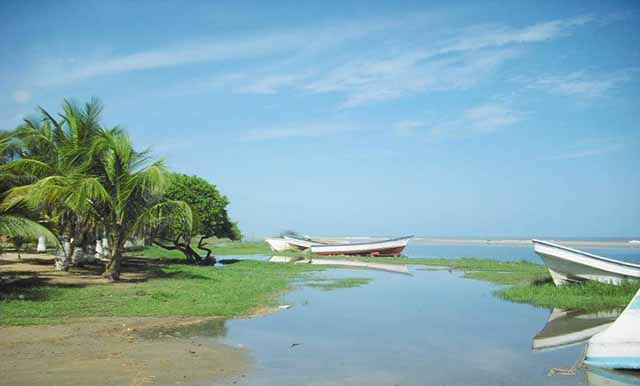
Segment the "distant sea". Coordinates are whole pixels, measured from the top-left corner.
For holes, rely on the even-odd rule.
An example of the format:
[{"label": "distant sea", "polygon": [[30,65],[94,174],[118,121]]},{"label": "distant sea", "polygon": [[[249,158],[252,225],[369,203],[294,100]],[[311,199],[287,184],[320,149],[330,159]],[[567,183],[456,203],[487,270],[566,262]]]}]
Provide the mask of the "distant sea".
[{"label": "distant sea", "polygon": [[[506,261],[517,261],[524,260],[539,263],[543,261],[534,253],[531,245],[502,245],[488,244],[466,245],[462,244],[418,243],[411,243],[404,249],[404,254],[410,257],[431,257],[454,258],[472,257],[487,258]],[[640,264],[640,248],[595,248],[579,247],[578,249],[601,256]],[[609,238],[595,239],[575,238],[575,240],[612,241],[628,240],[627,238],[619,239]],[[561,238],[565,240],[570,238]]]}]

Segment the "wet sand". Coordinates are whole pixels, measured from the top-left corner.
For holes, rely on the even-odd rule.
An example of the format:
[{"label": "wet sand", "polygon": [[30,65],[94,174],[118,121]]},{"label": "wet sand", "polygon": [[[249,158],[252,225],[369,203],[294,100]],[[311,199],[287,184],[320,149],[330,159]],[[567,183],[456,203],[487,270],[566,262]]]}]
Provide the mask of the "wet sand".
[{"label": "wet sand", "polygon": [[203,318],[98,318],[50,326],[0,327],[0,384],[33,386],[46,385],[196,385],[230,383],[244,378],[252,364],[244,349],[228,346],[202,337],[180,337],[169,335],[151,339],[144,338],[144,331],[203,322]]}]

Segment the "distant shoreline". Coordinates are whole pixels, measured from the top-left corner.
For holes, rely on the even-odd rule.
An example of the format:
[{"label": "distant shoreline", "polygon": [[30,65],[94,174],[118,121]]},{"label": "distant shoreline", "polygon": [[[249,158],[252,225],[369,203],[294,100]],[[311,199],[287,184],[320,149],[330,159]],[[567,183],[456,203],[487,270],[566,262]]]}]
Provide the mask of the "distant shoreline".
[{"label": "distant shoreline", "polygon": [[[532,244],[530,239],[475,239],[453,238],[434,238],[416,237],[410,242],[422,244],[447,244],[470,245],[503,245],[507,246],[530,245]],[[562,245],[578,247],[607,248],[640,248],[640,243],[630,243],[626,241],[570,240],[554,239],[544,239]],[[359,240],[365,241],[368,240],[379,240],[383,237],[328,237],[312,236],[311,238],[323,241],[336,242],[345,242]]]}]

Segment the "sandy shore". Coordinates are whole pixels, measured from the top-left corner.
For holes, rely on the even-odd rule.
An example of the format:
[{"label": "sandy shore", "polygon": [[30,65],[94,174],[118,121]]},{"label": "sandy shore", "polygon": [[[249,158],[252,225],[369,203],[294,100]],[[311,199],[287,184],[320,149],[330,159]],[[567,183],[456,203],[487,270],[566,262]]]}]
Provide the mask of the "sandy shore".
[{"label": "sandy shore", "polygon": [[[420,243],[472,245],[531,245],[531,239],[474,239],[452,238],[438,238],[416,237],[411,240],[411,243]],[[640,242],[636,243],[630,243],[627,241],[606,241],[580,240],[544,239],[562,245],[578,247],[607,248],[640,248]],[[312,239],[328,242],[338,243],[342,242],[346,243],[351,242],[362,242],[386,239],[383,237],[337,237],[311,236]]]},{"label": "sandy shore", "polygon": [[167,334],[152,338],[145,337],[145,331],[157,329],[189,327],[190,324],[202,323],[204,319],[184,318],[101,318],[50,326],[16,327],[0,327],[0,384],[33,386],[46,385],[206,385],[235,382],[245,377],[251,363],[247,354],[244,350],[203,338]]}]

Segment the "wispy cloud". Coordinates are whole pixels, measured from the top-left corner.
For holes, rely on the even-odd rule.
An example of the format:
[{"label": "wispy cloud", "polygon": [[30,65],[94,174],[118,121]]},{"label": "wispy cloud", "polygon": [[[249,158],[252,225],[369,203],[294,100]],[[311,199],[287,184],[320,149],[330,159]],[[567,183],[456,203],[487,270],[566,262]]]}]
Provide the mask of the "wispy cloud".
[{"label": "wispy cloud", "polygon": [[497,47],[514,44],[541,42],[550,40],[571,34],[575,28],[593,22],[595,18],[588,15],[582,15],[572,18],[560,19],[544,22],[534,24],[520,28],[511,28],[503,26],[488,25],[474,26],[467,28],[457,37],[448,42],[439,52],[443,53],[483,49],[489,47]]},{"label": "wispy cloud", "polygon": [[246,141],[283,140],[282,139],[302,138],[321,137],[333,135],[339,133],[349,132],[357,130],[355,126],[348,124],[335,124],[303,124],[287,127],[276,127],[261,129],[256,129],[245,132],[241,137],[241,140]]},{"label": "wispy cloud", "polygon": [[394,126],[398,134],[403,135],[410,135],[423,133],[433,138],[463,138],[481,135],[491,134],[499,130],[513,125],[522,119],[522,113],[513,109],[509,106],[503,103],[497,102],[489,102],[469,108],[461,113],[459,118],[446,118],[435,121],[407,120],[397,122]]},{"label": "wispy cloud", "polygon": [[559,75],[546,75],[529,81],[528,87],[543,90],[555,94],[567,96],[575,96],[585,98],[597,98],[603,96],[612,89],[620,86],[625,83],[638,79],[640,75],[640,69],[636,68],[631,68],[609,73],[599,73],[582,71]]},{"label": "wispy cloud", "polygon": [[[555,20],[517,28],[484,25],[461,29],[449,38],[435,38],[427,44],[421,44],[419,48],[388,48],[374,54],[355,51],[350,60],[328,65],[305,64],[305,75],[290,75],[296,73],[295,69],[280,69],[273,73],[246,73],[242,78],[234,80],[236,84],[226,83],[232,90],[258,94],[272,94],[283,88],[299,88],[307,93],[316,94],[332,93],[345,96],[341,107],[350,108],[369,103],[391,100],[426,92],[469,88],[484,79],[503,63],[517,57],[522,51],[521,45],[525,43],[542,42],[570,34],[575,28],[594,21],[591,16],[580,16],[573,18]],[[389,39],[393,40],[392,32]]]},{"label": "wispy cloud", "polygon": [[[103,56],[88,61],[84,60],[78,63],[52,60],[47,62],[48,76],[39,80],[45,84],[53,84],[79,81],[101,76],[205,62],[222,62],[241,59],[258,58],[271,55],[291,55],[301,50],[320,50],[345,44],[371,34],[400,26],[406,20],[423,20],[422,15],[411,18],[385,19],[371,19],[362,21],[340,22],[280,30],[264,33],[233,36],[224,38],[206,39],[176,43],[160,48],[119,55]],[[50,76],[50,68],[58,68],[62,75],[54,77]]]},{"label": "wispy cloud", "polygon": [[564,152],[552,155],[547,159],[563,159],[567,160],[572,159],[576,159],[600,156],[620,151],[624,148],[624,143],[618,140],[608,139],[600,139],[596,140],[586,140],[569,147]]}]

